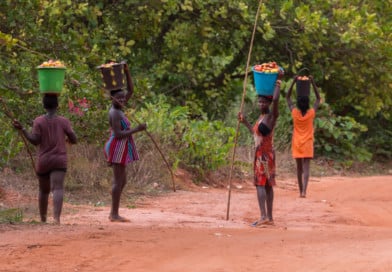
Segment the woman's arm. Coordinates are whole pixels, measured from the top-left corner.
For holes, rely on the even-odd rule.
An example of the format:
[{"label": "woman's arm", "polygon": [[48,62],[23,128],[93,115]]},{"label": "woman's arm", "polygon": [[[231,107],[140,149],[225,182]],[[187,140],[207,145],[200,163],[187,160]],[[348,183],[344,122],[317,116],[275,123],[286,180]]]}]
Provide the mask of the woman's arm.
[{"label": "woman's arm", "polygon": [[273,124],[275,124],[277,119],[279,115],[279,105],[280,91],[280,87],[281,81],[282,80],[278,79],[275,84],[274,95],[273,94],[272,106],[272,110]]},{"label": "woman's arm", "polygon": [[291,99],[292,90],[294,85],[297,80],[297,76],[296,75],[293,79],[293,80],[286,95],[286,99],[288,106],[291,112],[294,107],[294,105]]},{"label": "woman's arm", "polygon": [[317,111],[321,100],[320,95],[318,91],[318,89],[316,85],[312,76],[309,76],[315,93],[316,99],[314,103],[314,106],[313,107],[315,111]]},{"label": "woman's arm", "polygon": [[133,82],[130,74],[128,64],[126,62],[122,62],[124,65],[124,72],[126,77],[127,83],[127,91],[125,99],[127,104],[129,99],[130,99],[133,94],[134,90],[133,86]]},{"label": "woman's arm", "polygon": [[40,135],[34,134],[27,131],[22,125],[19,121],[15,120],[13,121],[13,125],[16,129],[21,130],[24,136],[30,143],[34,145],[38,145],[41,143],[41,139]]},{"label": "woman's arm", "polygon": [[77,142],[77,137],[74,131],[71,129],[68,133],[67,131],[68,142],[72,144],[76,144]]},{"label": "woman's arm", "polygon": [[248,122],[244,116],[240,111],[238,114],[238,120],[246,126],[251,134],[253,134],[253,129],[249,122]]},{"label": "woman's arm", "polygon": [[145,130],[146,128],[146,124],[140,124],[136,127],[129,130],[122,130],[121,125],[122,116],[121,115],[119,111],[110,111],[109,116],[110,114],[110,121],[113,132],[115,137],[118,138],[125,138],[130,136],[134,133]]}]

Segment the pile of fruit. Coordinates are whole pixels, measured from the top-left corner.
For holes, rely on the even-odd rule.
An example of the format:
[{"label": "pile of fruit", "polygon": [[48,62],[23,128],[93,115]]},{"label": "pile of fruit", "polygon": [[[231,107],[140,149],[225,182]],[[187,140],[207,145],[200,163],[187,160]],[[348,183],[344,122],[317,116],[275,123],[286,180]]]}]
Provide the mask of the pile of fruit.
[{"label": "pile of fruit", "polygon": [[46,67],[53,68],[65,68],[65,66],[62,62],[58,60],[54,60],[50,59],[50,60],[44,62],[40,65],[37,67],[42,68],[48,68]]},{"label": "pile of fruit", "polygon": [[277,64],[277,63],[273,61],[274,62],[268,62],[260,64],[254,66],[253,69],[255,71],[263,73],[278,73],[280,68]]},{"label": "pile of fruit", "polygon": [[112,62],[114,61],[110,62],[105,64],[103,64],[98,67],[103,68],[109,68],[115,65],[117,65],[120,63]]},{"label": "pile of fruit", "polygon": [[298,76],[297,79],[298,80],[306,81],[310,79],[309,78],[308,76]]}]

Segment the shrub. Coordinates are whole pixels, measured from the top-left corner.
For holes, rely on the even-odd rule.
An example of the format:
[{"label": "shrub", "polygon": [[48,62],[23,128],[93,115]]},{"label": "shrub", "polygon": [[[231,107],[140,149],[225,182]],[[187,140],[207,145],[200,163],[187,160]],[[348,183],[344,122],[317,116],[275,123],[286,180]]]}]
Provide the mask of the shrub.
[{"label": "shrub", "polygon": [[210,121],[203,117],[196,119],[192,119],[187,106],[179,106],[171,107],[166,101],[165,96],[158,96],[154,101],[145,105],[136,115],[148,125],[148,129],[158,140],[163,147],[166,155],[168,155],[175,169],[179,164],[183,167],[193,170],[203,179],[206,171],[213,170],[228,163],[228,154],[232,147],[235,130],[233,128],[225,126],[223,122],[219,121]]}]

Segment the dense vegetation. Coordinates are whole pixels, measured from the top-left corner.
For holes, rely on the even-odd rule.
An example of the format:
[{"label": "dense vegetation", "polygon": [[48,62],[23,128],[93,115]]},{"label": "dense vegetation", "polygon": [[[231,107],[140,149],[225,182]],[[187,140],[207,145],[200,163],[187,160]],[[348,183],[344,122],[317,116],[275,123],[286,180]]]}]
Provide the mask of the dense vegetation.
[{"label": "dense vegetation", "polygon": [[[236,120],[253,26],[259,0],[154,0],[146,1],[126,0],[122,1],[110,0],[2,0],[0,6],[0,94],[10,109],[26,126],[31,124],[32,118],[42,113],[38,86],[36,66],[48,59],[59,59],[67,65],[66,83],[61,96],[61,113],[71,118],[81,142],[101,146],[107,136],[107,112],[110,102],[101,87],[101,79],[96,67],[109,60],[128,60],[135,85],[135,92],[128,114],[147,122],[149,129],[167,151],[174,166],[179,164],[202,171],[214,169],[227,163],[235,134]],[[297,1],[278,0],[263,2],[252,54],[251,64],[274,60],[285,69],[285,88],[302,68],[308,68],[322,92],[323,102],[316,121],[316,155],[347,161],[388,160],[392,157],[392,91],[392,39],[391,2],[382,0],[371,1],[361,0],[317,0]],[[4,165],[24,147],[1,108],[0,115],[0,168]],[[275,134],[277,148],[286,149],[290,146],[291,128],[290,115],[285,104],[282,90],[281,115]],[[247,87],[245,112],[255,118],[253,84],[250,80]],[[245,131],[241,129],[240,144],[249,144],[251,139],[244,137]]]}]

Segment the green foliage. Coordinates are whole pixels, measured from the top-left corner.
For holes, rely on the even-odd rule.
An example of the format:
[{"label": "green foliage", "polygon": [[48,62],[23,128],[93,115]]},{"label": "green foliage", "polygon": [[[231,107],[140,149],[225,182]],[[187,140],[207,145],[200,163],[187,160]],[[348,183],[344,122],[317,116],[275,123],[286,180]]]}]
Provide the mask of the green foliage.
[{"label": "green foliage", "polygon": [[[33,117],[43,113],[38,88],[36,66],[47,59],[59,59],[66,63],[67,69],[65,84],[61,99],[61,114],[71,118],[80,140],[101,145],[107,136],[107,111],[110,103],[101,90],[101,79],[96,67],[108,60],[127,60],[135,83],[135,93],[131,107],[136,109],[153,100],[160,94],[167,96],[168,112],[179,106],[176,110],[187,111],[188,120],[172,117],[164,121],[181,120],[190,127],[180,123],[174,126],[190,128],[191,121],[207,122],[192,124],[192,129],[208,133],[224,126],[217,124],[211,127],[207,120],[226,120],[236,114],[238,107],[231,108],[240,97],[245,68],[256,11],[259,1],[253,0],[202,1],[198,0],[135,1],[83,0],[73,1],[67,0],[0,1],[0,95],[8,101],[11,109],[26,127],[30,127]],[[367,158],[369,150],[373,153],[377,146],[388,146],[389,134],[383,129],[363,131],[362,124],[369,126],[369,118],[389,128],[392,121],[390,111],[392,103],[392,75],[388,71],[392,70],[391,22],[392,6],[388,1],[350,1],[345,0],[327,1],[317,0],[297,1],[278,0],[263,2],[250,61],[251,65],[271,60],[277,61],[286,70],[286,77],[291,77],[304,67],[308,68],[323,91],[331,112],[321,114],[319,118],[334,118],[341,133],[337,133],[343,140],[335,142],[328,125],[324,124],[317,131],[320,142],[317,151],[324,155],[338,155]],[[281,116],[276,131],[279,148],[287,148],[290,136],[286,126],[290,119],[281,100]],[[82,117],[69,111],[68,100],[77,101],[85,96],[91,103]],[[17,153],[19,144],[11,143],[9,138],[1,142],[1,161],[6,163],[7,157]],[[191,146],[190,142],[181,134],[160,140],[170,145]],[[382,156],[390,157],[390,152],[377,148]],[[5,126],[4,130],[15,136],[13,130]],[[350,123],[353,127],[353,135],[348,134]],[[158,136],[169,135],[167,131],[159,132]],[[8,121],[1,120],[2,130]],[[366,141],[359,141],[365,134]],[[195,158],[192,165],[201,160]],[[350,136],[354,142],[349,144]]]},{"label": "green foliage", "polygon": [[215,170],[219,167],[227,164],[228,160],[228,156],[233,145],[234,129],[226,126],[222,121],[210,121],[204,118],[192,120],[188,107],[182,106],[171,107],[166,101],[165,96],[158,96],[155,101],[148,103],[136,114],[136,118],[143,120],[147,123],[148,129],[152,134],[158,136],[160,144],[164,146],[165,154],[169,156],[175,167],[179,164],[196,172],[203,178],[206,171]]},{"label": "green foliage", "polygon": [[180,155],[183,156],[187,165],[197,169],[201,172],[208,170],[215,170],[220,166],[227,165],[228,163],[230,150],[233,146],[233,140],[235,132],[233,128],[227,127],[223,122],[217,121],[212,122],[207,120],[195,120],[190,123],[189,129],[184,134],[183,139],[186,145],[186,149],[180,150]]},{"label": "green foliage", "polygon": [[148,130],[158,135],[161,142],[167,146],[171,146],[178,145],[181,140],[183,132],[186,128],[189,121],[189,115],[190,115],[188,107],[184,106],[185,107],[179,106],[173,107],[168,103],[166,98],[162,95],[155,97],[151,102],[145,103],[143,108],[141,108],[139,112],[137,112],[136,116],[148,124]]},{"label": "green foliage", "polygon": [[[7,112],[5,108],[3,111],[0,111],[0,125],[1,129],[0,140],[0,169],[7,165],[11,159],[19,153],[23,147],[22,139],[18,136],[18,132],[12,127],[10,116],[5,115],[14,113]],[[7,103],[4,99],[2,103]],[[0,103],[1,107],[4,106]]]},{"label": "green foliage", "polygon": [[13,208],[11,209],[4,209],[0,210],[0,223],[12,223],[10,224],[16,223],[23,222],[23,210],[22,210],[18,208]]},{"label": "green foliage", "polygon": [[367,127],[355,121],[355,119],[347,116],[335,116],[328,110],[329,106],[328,104],[323,104],[322,108],[321,108],[315,121],[315,149],[317,150],[317,154],[339,159],[352,159],[360,161],[370,161],[372,154],[360,145],[360,134],[367,131]]},{"label": "green foliage", "polygon": [[368,130],[360,136],[360,141],[367,147],[368,151],[372,153],[375,160],[384,162],[388,162],[392,157],[392,143],[391,139],[392,135],[392,124],[384,119],[380,116],[375,119],[368,119],[365,124],[368,128]]},{"label": "green foliage", "polygon": [[[4,166],[8,164],[10,159],[12,159],[15,155],[19,153],[23,146],[23,144],[18,137],[16,132],[12,129],[4,129],[6,130],[2,130],[2,134],[0,134],[1,149],[0,150],[0,170]],[[4,127],[2,122],[0,119],[0,123],[3,128]]]}]

